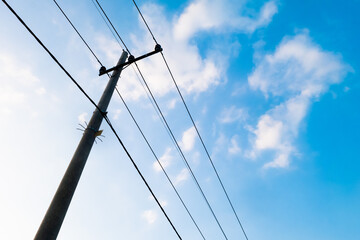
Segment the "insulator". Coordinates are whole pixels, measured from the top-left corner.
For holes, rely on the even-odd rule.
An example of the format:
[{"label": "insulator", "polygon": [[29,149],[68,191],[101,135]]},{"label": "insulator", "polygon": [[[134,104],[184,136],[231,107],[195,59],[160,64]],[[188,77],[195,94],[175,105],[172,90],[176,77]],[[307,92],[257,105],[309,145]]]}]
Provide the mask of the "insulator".
[{"label": "insulator", "polygon": [[106,67],[104,66],[102,66],[99,71],[99,75],[105,74],[106,70]]},{"label": "insulator", "polygon": [[159,52],[163,50],[160,44],[156,44],[155,49],[156,52]]},{"label": "insulator", "polygon": [[132,55],[131,54],[128,58],[128,62],[133,62],[135,59],[136,58]]}]

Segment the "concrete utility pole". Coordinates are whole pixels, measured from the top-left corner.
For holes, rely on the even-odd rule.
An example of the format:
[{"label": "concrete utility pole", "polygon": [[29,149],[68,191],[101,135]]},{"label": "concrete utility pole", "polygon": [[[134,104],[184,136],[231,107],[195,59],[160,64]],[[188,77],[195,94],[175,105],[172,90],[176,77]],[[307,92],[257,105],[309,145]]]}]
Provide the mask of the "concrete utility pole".
[{"label": "concrete utility pole", "polygon": [[[69,165],[59,186],[34,239],[37,240],[51,240],[56,239],[59,232],[77,185],[96,137],[99,133],[100,126],[103,119],[103,115],[106,111],[122,70],[122,67],[115,69],[110,79],[98,104],[98,106],[102,113],[96,108],[78,146]],[[128,54],[124,50],[116,66],[124,65]]]}]

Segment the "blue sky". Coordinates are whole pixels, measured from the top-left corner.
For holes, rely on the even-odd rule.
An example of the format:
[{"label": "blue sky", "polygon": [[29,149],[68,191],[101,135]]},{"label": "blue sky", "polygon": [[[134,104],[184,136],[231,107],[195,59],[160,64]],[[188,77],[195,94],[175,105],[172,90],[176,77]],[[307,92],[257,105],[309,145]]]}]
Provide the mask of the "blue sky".
[{"label": "blue sky", "polygon": [[[250,239],[264,240],[301,239],[327,240],[360,238],[359,221],[360,211],[359,143],[360,102],[358,28],[360,21],[357,11],[360,6],[359,0],[337,1],[286,1],[236,0],[144,1],[137,2],[162,47],[236,210]],[[2,126],[0,182],[0,239],[26,239],[33,238],[81,136],[78,125],[90,119],[93,107],[2,3],[0,9],[0,122]],[[177,239],[174,233],[108,127],[103,123],[105,141],[94,146],[60,232],[58,239]],[[156,55],[140,62],[140,67],[229,239],[245,239],[229,206],[160,56]],[[118,87],[207,239],[224,239],[195,185],[150,103],[133,70],[130,66],[122,72]],[[98,64],[66,21],[52,1],[8,1],[94,100],[98,100],[107,81],[105,77],[98,77]],[[184,239],[202,239],[199,234],[143,140],[118,96],[114,95],[109,108],[109,118]],[[61,0],[60,4],[106,67],[112,67],[122,52],[90,0],[75,1]],[[102,5],[133,54],[137,56],[153,50],[154,44],[131,1],[101,1]]]}]

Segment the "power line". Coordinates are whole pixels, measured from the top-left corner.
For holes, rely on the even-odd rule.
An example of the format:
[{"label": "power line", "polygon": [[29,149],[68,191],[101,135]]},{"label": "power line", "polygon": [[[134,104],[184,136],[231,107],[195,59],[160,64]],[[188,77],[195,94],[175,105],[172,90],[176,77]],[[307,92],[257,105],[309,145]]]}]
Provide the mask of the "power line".
[{"label": "power line", "polygon": [[105,23],[112,34],[113,36],[116,40],[123,50],[125,49],[121,46],[121,44],[118,39],[117,39],[115,34],[111,28],[108,23],[105,19],[101,12],[101,11],[98,6],[95,2],[94,0],[91,0],[93,4],[97,10],[99,14],[102,18]]},{"label": "power line", "polygon": [[97,105],[81,87],[77,82],[71,75],[62,65],[50,51],[42,42],[36,35],[26,24],[9,4],[4,0],[2,0],[3,2],[8,8],[16,17],[28,31],[59,66],[80,90],[88,99],[99,111],[103,116],[103,117],[115,135],[118,141],[129,158],[140,176],[157,203],[160,208],[170,224],[177,235],[179,239],[182,239],[177,230],[161,205],[159,201],[139,169],[130,154],[125,146],[121,140],[106,114],[106,113],[102,112],[100,108]]},{"label": "power line", "polygon": [[[130,115],[132,119],[136,125],[147,145],[151,151],[164,173],[174,190],[184,207],[190,217],[201,235],[204,240],[205,240],[205,238],[203,234],[197,224],[187,207],[183,200],[176,189],[170,178],[158,158],[150,144],[136,120],[128,106],[117,88],[115,88],[116,91],[121,99],[123,103]],[[82,40],[89,50],[93,55],[101,66],[103,66],[102,64],[96,55],[84,39],[80,33],[70,20],[62,9],[56,1],[57,0],[53,0],[59,9],[71,25],[78,35]]]},{"label": "power line", "polygon": [[122,38],[120,36],[116,29],[110,20],[102,7],[98,1],[99,0],[95,0],[97,4],[108,21],[112,27],[113,29],[116,33],[120,40],[124,46],[127,52],[131,55],[130,52]]},{"label": "power line", "polygon": [[[217,177],[225,194],[227,199],[238,222],[246,239],[248,240],[248,239],[247,235],[237,214],[230,199],[228,194],[220,177],[207,148],[199,131],[192,116],[181,92],[176,81],[172,72],[164,55],[162,51],[161,53],[162,57],[173,81],[184,105],[189,116],[196,131],[199,138],[208,158]],[[142,13],[135,1],[136,0],[132,0],[139,13],[145,24],[153,39],[156,44],[158,43],[156,39]]]},{"label": "power line", "polygon": [[122,147],[131,161],[133,165],[136,169],[138,173],[147,187],[151,194],[154,198],[158,205],[170,224],[178,237],[180,240],[182,239],[177,230],[168,216],[154,193],[144,177],[134,161],[131,156],[127,149],[121,140],[118,135],[107,116],[104,117],[106,121],[115,135]]},{"label": "power line", "polygon": [[99,59],[98,58],[88,44],[81,35],[73,24],[63,10],[57,2],[56,0],[53,0],[56,5],[59,9],[70,24],[72,27],[76,32],[86,46],[95,58],[100,65],[103,66]]},{"label": "power line", "polygon": [[151,30],[146,21],[143,15],[138,6],[134,0],[132,0],[140,15],[144,22],[152,37],[156,44],[158,44],[158,43],[155,37],[154,36],[154,35]]},{"label": "power line", "polygon": [[[228,239],[217,217],[203,191],[192,170],[189,164],[178,143],[177,142],[175,137],[163,114],[152,93],[145,79],[136,62],[135,61],[135,65],[137,69],[140,74],[142,79],[146,86],[146,87],[150,94],[157,108],[160,113],[163,120],[170,133],[173,140],[186,166],[189,170],[193,179],[197,186],[200,192],[208,207],[217,223],[225,239]],[[112,23],[110,19],[109,19],[97,0],[96,1],[106,17],[113,29],[116,33],[125,46],[126,46],[124,42],[122,40],[119,34]],[[129,50],[127,48],[127,50],[130,54]]]},{"label": "power line", "polygon": [[195,220],[191,214],[189,210],[178,192],[175,186],[168,175],[159,159],[155,153],[149,142],[145,136],[143,132],[137,122],[127,105],[125,101],[117,88],[116,89],[116,90],[118,94],[129,113],[130,113],[131,117],[136,125],[142,136],[152,153],[154,157],[155,157],[157,162],[160,166],[166,177],[170,183],[175,192],[185,209],[201,235],[204,240],[205,240],[205,238],[203,234]]},{"label": "power line", "polygon": [[225,238],[226,239],[228,239],[218,219],[202,189],[190,166],[176,139],[173,133],[164,116],[148,85],[144,77],[140,71],[136,63],[135,64],[152,98],[155,103],[155,104],[161,115],[161,116],[165,123],[177,148],[178,149],[185,164],[189,170],[193,179],[197,186],[201,194],[217,223],[219,227]]},{"label": "power line", "polygon": [[178,151],[179,155],[181,155],[180,151],[179,150],[176,146],[176,144],[170,133],[170,132],[166,125],[157,108],[156,107],[154,102],[145,86],[144,81],[139,77],[138,73],[133,66],[133,71],[134,71],[139,82],[143,88],[147,96],[153,107],[153,108],[161,121],[161,122],[167,133],[174,145],[176,150]]},{"label": "power line", "polygon": [[166,65],[175,85],[184,105],[189,116],[198,135],[203,147],[216,175],[230,205],[234,214],[235,214],[237,220],[241,228],[246,239],[248,240],[248,239],[247,235],[239,218],[230,199],[223,183],[220,177],[211,157],[200,134],[198,129],[192,116],[184,99],[181,93],[173,75],[172,71],[171,71],[167,62],[162,52],[161,53],[161,54]]}]

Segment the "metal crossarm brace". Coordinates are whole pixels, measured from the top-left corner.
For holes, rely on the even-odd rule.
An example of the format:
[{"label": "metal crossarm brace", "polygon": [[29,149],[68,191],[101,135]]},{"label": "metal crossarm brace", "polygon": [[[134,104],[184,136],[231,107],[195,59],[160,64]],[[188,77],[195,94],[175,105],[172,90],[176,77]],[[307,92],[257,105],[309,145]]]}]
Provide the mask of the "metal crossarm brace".
[{"label": "metal crossarm brace", "polygon": [[153,55],[157,53],[162,52],[163,50],[161,46],[162,45],[157,44],[155,47],[155,50],[149,53],[148,53],[136,58],[132,55],[130,55],[127,62],[123,63],[109,69],[105,69],[107,68],[104,66],[101,67],[99,71],[99,76],[106,74],[114,70],[125,67],[126,66],[137,61]]}]

